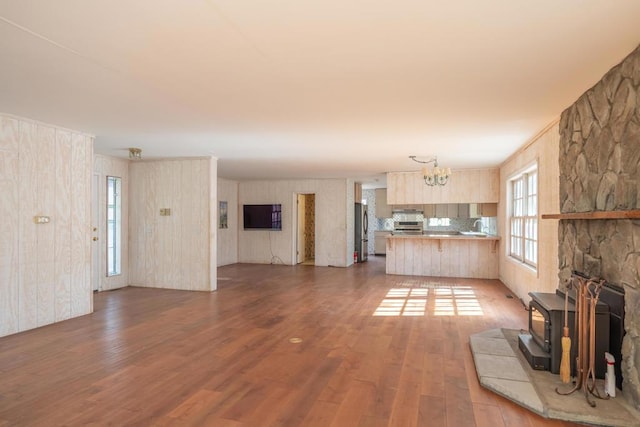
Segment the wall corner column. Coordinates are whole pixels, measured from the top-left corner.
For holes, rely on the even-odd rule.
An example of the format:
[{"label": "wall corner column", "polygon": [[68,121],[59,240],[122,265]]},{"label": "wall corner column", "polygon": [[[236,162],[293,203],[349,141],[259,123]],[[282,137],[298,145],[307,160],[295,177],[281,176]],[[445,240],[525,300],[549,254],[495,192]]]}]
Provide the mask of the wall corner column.
[{"label": "wall corner column", "polygon": [[209,242],[209,253],[210,257],[209,262],[210,277],[209,282],[209,290],[213,291],[217,290],[217,239],[218,217],[218,206],[217,183],[218,178],[217,173],[217,163],[218,159],[215,157],[211,157],[210,160],[209,175],[210,179],[209,186],[210,213]]}]

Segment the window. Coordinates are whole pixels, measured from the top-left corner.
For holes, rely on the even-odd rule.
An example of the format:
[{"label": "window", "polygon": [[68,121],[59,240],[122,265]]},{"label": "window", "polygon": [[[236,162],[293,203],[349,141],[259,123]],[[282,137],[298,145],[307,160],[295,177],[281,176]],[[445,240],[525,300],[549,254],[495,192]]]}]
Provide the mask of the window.
[{"label": "window", "polygon": [[121,274],[121,227],[122,223],[121,216],[121,178],[117,177],[107,176],[107,276],[112,276]]},{"label": "window", "polygon": [[509,256],[534,268],[537,268],[537,236],[538,232],[537,213],[537,167],[533,167],[513,178],[509,182],[511,200],[510,204],[509,221],[510,228],[509,233]]},{"label": "window", "polygon": [[429,218],[428,223],[428,225],[433,227],[438,226],[450,226],[450,218]]}]

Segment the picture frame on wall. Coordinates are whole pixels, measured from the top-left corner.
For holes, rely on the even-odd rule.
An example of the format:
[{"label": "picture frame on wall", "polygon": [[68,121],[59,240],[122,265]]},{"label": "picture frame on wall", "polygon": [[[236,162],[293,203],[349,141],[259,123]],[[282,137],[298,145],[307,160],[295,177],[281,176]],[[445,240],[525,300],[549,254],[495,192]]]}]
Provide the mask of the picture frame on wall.
[{"label": "picture frame on wall", "polygon": [[228,227],[228,211],[227,207],[228,207],[227,201],[219,201],[219,229],[227,229]]}]

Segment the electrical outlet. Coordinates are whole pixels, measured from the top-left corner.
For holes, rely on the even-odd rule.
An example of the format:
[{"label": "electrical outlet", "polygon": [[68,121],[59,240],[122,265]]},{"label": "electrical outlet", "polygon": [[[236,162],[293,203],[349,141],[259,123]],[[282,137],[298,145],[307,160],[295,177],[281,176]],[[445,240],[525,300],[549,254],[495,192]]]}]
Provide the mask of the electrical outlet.
[{"label": "electrical outlet", "polygon": [[37,224],[45,224],[50,222],[50,217],[46,216],[34,216],[33,221]]},{"label": "electrical outlet", "polygon": [[171,209],[169,208],[161,208],[160,211],[160,215],[163,216],[170,216],[171,214]]}]

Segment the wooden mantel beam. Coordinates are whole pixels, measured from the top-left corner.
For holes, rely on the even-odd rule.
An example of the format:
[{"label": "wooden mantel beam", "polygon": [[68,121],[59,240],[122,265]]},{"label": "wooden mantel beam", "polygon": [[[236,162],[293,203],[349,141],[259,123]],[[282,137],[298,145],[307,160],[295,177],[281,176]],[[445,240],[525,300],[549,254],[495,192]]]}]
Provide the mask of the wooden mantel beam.
[{"label": "wooden mantel beam", "polygon": [[594,220],[617,219],[640,219],[640,209],[636,209],[632,210],[604,211],[581,212],[554,214],[542,214],[540,218],[544,219],[578,220]]}]

